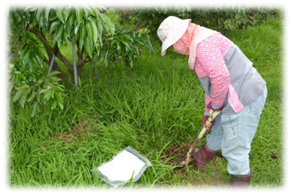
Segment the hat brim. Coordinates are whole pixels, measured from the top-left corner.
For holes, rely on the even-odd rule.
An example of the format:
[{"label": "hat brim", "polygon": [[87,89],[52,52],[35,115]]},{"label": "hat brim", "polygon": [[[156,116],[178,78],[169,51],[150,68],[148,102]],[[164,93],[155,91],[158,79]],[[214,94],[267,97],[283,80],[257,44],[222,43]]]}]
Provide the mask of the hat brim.
[{"label": "hat brim", "polygon": [[180,39],[186,31],[189,23],[191,22],[191,19],[184,19],[186,20],[182,20],[182,22],[181,26],[183,29],[179,35],[174,38],[167,38],[162,44],[162,49],[161,56],[164,56],[166,54],[166,50]]}]

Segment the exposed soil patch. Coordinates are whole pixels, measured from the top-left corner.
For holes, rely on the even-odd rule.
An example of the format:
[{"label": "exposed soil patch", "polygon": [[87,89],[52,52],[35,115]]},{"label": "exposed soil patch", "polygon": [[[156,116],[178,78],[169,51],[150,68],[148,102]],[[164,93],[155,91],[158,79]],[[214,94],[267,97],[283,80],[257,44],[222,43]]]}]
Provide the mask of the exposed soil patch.
[{"label": "exposed soil patch", "polygon": [[[189,181],[194,186],[198,187],[205,186],[226,186],[227,182],[223,181],[221,177],[221,174],[219,170],[221,169],[221,164],[215,159],[217,158],[221,158],[222,156],[220,151],[218,151],[215,157],[210,163],[212,166],[211,170],[207,169],[203,171],[199,171],[199,174],[194,174],[188,169],[184,167],[179,168],[175,168],[173,171],[173,175],[178,175],[182,177],[179,181],[181,186],[189,186]],[[192,143],[190,143],[188,139],[188,141],[183,145],[173,144],[166,148],[162,159],[167,164],[177,165],[177,162],[180,162],[186,159],[186,155]],[[192,169],[198,171],[198,168],[194,160],[187,165]],[[171,158],[170,160],[168,159]]]},{"label": "exposed soil patch", "polygon": [[[185,158],[190,146],[190,144],[188,141],[186,144],[181,146],[181,145],[176,144],[176,143],[172,145],[168,148],[164,150],[164,154],[162,159],[164,162],[168,160],[168,158],[172,158],[172,157],[176,156],[176,159]],[[175,162],[176,160],[174,159],[172,160],[167,161],[171,164]]]},{"label": "exposed soil patch", "polygon": [[271,156],[272,159],[279,159],[279,157],[276,153],[272,153]]},{"label": "exposed soil patch", "polygon": [[88,119],[88,116],[85,116],[82,118],[77,122],[73,122],[73,126],[70,128],[73,130],[69,131],[69,130],[61,132],[62,133],[57,133],[52,136],[55,139],[59,139],[67,143],[70,143],[73,142],[68,140],[79,139],[84,135],[88,133],[88,129],[94,129],[92,125],[93,124],[97,123],[97,119],[96,117],[93,121]]}]

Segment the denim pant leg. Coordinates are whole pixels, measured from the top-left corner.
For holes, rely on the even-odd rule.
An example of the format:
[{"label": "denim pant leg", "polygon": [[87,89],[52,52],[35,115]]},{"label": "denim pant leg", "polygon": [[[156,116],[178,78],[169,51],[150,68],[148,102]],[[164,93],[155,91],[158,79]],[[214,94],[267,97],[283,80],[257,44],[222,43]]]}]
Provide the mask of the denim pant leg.
[{"label": "denim pant leg", "polygon": [[223,136],[221,144],[221,148],[222,154],[228,161],[228,165],[227,169],[229,174],[238,175],[244,175],[249,174],[250,170],[249,161],[249,153],[251,149],[251,144],[257,129],[262,111],[264,107],[265,102],[267,95],[267,87],[261,96],[260,95],[257,99],[247,106],[245,106],[243,110],[238,113],[231,115],[222,115],[221,120],[221,124],[223,131]]},{"label": "denim pant leg", "polygon": [[223,137],[223,131],[222,127],[220,123],[221,123],[221,114],[222,116],[221,112],[220,114],[216,116],[215,121],[215,123],[212,128],[209,134],[207,134],[206,139],[206,145],[210,150],[215,151],[219,150],[221,147],[221,145]]}]

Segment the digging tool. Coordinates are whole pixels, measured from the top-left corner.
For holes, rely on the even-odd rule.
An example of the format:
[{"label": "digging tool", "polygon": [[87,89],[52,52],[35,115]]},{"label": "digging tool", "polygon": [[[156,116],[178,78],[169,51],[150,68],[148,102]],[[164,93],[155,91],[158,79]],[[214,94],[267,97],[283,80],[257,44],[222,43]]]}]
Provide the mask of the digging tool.
[{"label": "digging tool", "polygon": [[[178,168],[179,167],[182,167],[188,164],[192,161],[194,160],[191,156],[191,155],[196,148],[199,143],[207,130],[205,126],[204,124],[204,126],[197,137],[193,144],[191,146],[186,156],[186,159],[179,163],[177,163]],[[211,109],[210,108],[209,115],[208,119],[206,123],[211,123],[215,118],[221,111],[214,111]]]}]

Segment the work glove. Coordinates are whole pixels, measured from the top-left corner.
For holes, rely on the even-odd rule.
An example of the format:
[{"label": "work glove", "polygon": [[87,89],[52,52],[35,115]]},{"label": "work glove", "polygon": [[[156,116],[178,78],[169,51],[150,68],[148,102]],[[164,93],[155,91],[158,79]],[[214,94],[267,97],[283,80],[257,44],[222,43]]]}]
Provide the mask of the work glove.
[{"label": "work glove", "polygon": [[215,119],[210,123],[206,124],[206,120],[207,121],[209,116],[208,115],[204,115],[202,123],[203,126],[206,127],[207,130],[210,130],[215,123]]},{"label": "work glove", "polygon": [[[212,127],[215,123],[215,118],[211,123],[207,123],[206,125],[206,121],[207,121],[209,116],[206,114],[205,114],[203,118],[202,124],[205,128],[206,127],[207,130],[211,130]],[[211,101],[207,106],[207,108],[212,109],[214,111],[221,111],[223,108],[223,106],[217,109],[214,109],[211,104]]]}]

